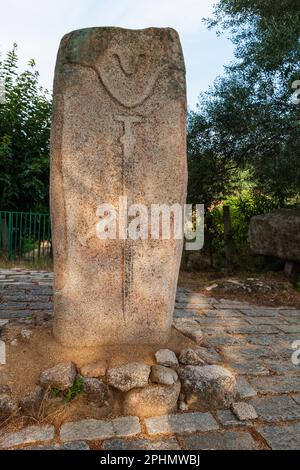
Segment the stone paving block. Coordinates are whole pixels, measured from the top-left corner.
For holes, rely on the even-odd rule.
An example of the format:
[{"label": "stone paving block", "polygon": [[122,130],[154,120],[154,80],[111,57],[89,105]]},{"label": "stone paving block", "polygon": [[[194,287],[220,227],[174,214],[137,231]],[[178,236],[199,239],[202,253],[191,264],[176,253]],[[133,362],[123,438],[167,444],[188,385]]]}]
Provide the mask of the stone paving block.
[{"label": "stone paving block", "polygon": [[281,395],[283,396],[273,396],[259,397],[250,399],[249,403],[253,405],[256,410],[259,419],[268,422],[276,422],[294,420],[300,419],[300,405],[297,405],[293,399],[289,396]]},{"label": "stone paving block", "polygon": [[284,343],[280,341],[278,335],[274,335],[267,334],[265,335],[257,334],[246,335],[245,340],[248,342],[252,345],[267,346],[272,346],[270,347],[276,346],[279,342],[283,345]]},{"label": "stone paving block", "polygon": [[279,316],[279,310],[277,309],[265,307],[258,307],[246,308],[242,306],[242,308],[240,308],[240,311],[247,316],[252,317],[252,316],[259,317],[274,317]]},{"label": "stone paving block", "polygon": [[60,430],[60,439],[63,441],[86,440],[102,440],[110,438],[114,436],[114,432],[113,427],[111,421],[105,421],[93,419],[85,419],[75,422],[70,422],[63,424]]},{"label": "stone paving block", "polygon": [[25,310],[30,307],[29,306],[27,302],[2,302],[4,303],[0,303],[0,310],[14,310],[16,309],[21,310]]},{"label": "stone paving block", "polygon": [[179,309],[178,310],[176,306],[174,310],[174,316],[173,314],[174,320],[182,318],[187,319],[191,319],[193,320],[199,316],[199,313],[195,311],[191,311]]},{"label": "stone paving block", "polygon": [[0,448],[6,449],[17,446],[22,445],[33,443],[41,441],[51,441],[54,437],[54,426],[50,425],[33,425],[25,428],[19,431],[5,434],[0,438]]},{"label": "stone paving block", "polygon": [[272,372],[276,374],[283,375],[289,375],[294,374],[299,375],[300,371],[299,370],[299,366],[295,365],[291,362],[287,362],[287,361],[283,362],[273,361],[266,361],[265,364],[270,370]]},{"label": "stone paving block", "polygon": [[241,375],[260,376],[264,376],[269,374],[269,370],[265,367],[262,365],[256,362],[252,361],[246,361],[246,360],[243,362],[230,362],[230,369],[231,369],[236,373]]},{"label": "stone paving block", "polygon": [[217,308],[213,309],[208,309],[203,312],[207,317],[218,318],[243,318],[243,315],[239,310],[235,309],[222,309]]},{"label": "stone paving block", "polygon": [[90,449],[87,443],[83,441],[77,441],[73,442],[68,442],[61,444],[57,443],[51,444],[32,446],[29,446],[25,448],[22,448],[22,450],[90,450]]},{"label": "stone paving block", "polygon": [[238,347],[232,346],[234,347],[223,347],[222,350],[224,357],[229,361],[239,362],[250,361],[256,361],[260,358],[274,358],[275,355],[271,348],[265,347],[260,347],[250,346]]},{"label": "stone paving block", "polygon": [[233,412],[240,421],[252,420],[257,418],[258,417],[254,407],[250,404],[245,402],[236,402],[231,405],[232,412]]},{"label": "stone paving block", "polygon": [[201,432],[219,429],[219,427],[217,423],[210,413],[188,412],[188,413],[160,416],[145,419],[145,424],[149,435],[152,435],[168,433],[188,433],[200,431]]},{"label": "stone paving block", "polygon": [[208,336],[207,331],[205,327],[204,332],[206,338],[211,346],[217,347],[222,346],[227,346],[240,345],[245,344],[245,339],[244,337],[240,337],[227,334],[219,335],[209,335]]},{"label": "stone paving block", "polygon": [[129,437],[134,436],[140,433],[141,432],[141,428],[139,418],[136,416],[126,416],[124,417],[120,417],[113,420],[112,421],[113,428],[114,432],[114,436],[119,437]]},{"label": "stone paving block", "polygon": [[278,377],[270,376],[272,377],[255,378],[251,378],[250,381],[257,391],[262,394],[275,393],[281,394],[283,393],[300,392],[300,376],[290,376]]},{"label": "stone paving block", "polygon": [[297,403],[300,405],[300,394],[296,394],[291,396],[293,397],[293,398],[296,402]]},{"label": "stone paving block", "polygon": [[257,394],[256,390],[254,390],[254,389],[244,377],[238,377],[236,378],[237,384],[237,389],[240,399],[250,398],[256,396]]},{"label": "stone paving block", "polygon": [[66,423],[62,425],[60,432],[60,437],[62,441],[92,440],[102,440],[114,437],[129,437],[140,433],[141,429],[138,417],[121,417],[110,421],[99,420],[95,419],[84,419],[79,421]]},{"label": "stone paving block", "polygon": [[33,312],[29,309],[27,310],[1,310],[0,313],[0,318],[25,318],[31,315],[32,313]]},{"label": "stone paving block", "polygon": [[230,334],[246,334],[244,335],[253,334],[258,334],[262,335],[269,334],[279,334],[280,331],[279,331],[278,327],[273,326],[269,325],[260,325],[258,326],[254,325],[251,325],[247,326],[230,326],[225,328],[225,331]]},{"label": "stone paving block", "polygon": [[220,422],[224,427],[233,426],[248,426],[252,423],[248,421],[241,421],[237,419],[237,417],[233,414],[231,410],[221,410],[217,411],[217,415]]},{"label": "stone paving block", "polygon": [[185,448],[189,450],[253,450],[257,449],[257,445],[250,433],[246,432],[228,431],[223,432],[212,432],[201,435],[197,435],[189,436],[184,439]]},{"label": "stone paving block", "polygon": [[234,300],[223,299],[219,299],[220,307],[221,308],[225,308],[242,309],[240,308],[249,309],[256,308],[255,306],[248,304],[247,303]]},{"label": "stone paving block", "polygon": [[279,316],[275,316],[277,317],[248,317],[247,320],[250,324],[257,325],[270,325],[274,326],[287,325],[289,324],[286,320]]},{"label": "stone paving block", "polygon": [[107,450],[180,450],[180,447],[175,437],[172,437],[167,439],[161,439],[157,440],[143,439],[130,440],[116,439],[105,441],[102,446],[102,449]]},{"label": "stone paving block", "polygon": [[197,319],[201,326],[215,326],[213,325],[219,326],[223,325],[224,327],[228,327],[229,324],[231,328],[236,328],[245,327],[249,326],[245,320],[238,318],[231,318],[229,321],[227,318],[215,317],[204,317],[203,315],[199,315]]},{"label": "stone paving block", "polygon": [[256,429],[263,437],[271,448],[273,450],[300,450],[300,423],[287,426],[267,426]]},{"label": "stone paving block", "polygon": [[300,333],[300,324],[298,325],[282,325],[278,327],[282,331],[285,333],[289,334],[290,333]]}]

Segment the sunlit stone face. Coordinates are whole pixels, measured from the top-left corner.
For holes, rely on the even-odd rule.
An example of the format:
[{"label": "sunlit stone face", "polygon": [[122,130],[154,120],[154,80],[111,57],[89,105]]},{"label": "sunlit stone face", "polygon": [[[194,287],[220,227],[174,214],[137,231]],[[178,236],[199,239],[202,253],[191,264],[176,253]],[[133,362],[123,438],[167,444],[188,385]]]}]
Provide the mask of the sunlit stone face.
[{"label": "sunlit stone face", "polygon": [[97,237],[97,208],[104,203],[117,206],[120,197],[127,197],[128,205],[143,204],[146,208],[153,204],[184,204],[186,191],[185,119],[185,73],[181,49],[177,34],[174,30],[166,29],[126,30],[118,28],[93,28],[72,32],[63,38],[58,54],[54,87],[54,107],[51,144],[51,206],[53,233],[55,284],[55,335],[62,342],[69,345],[92,346],[99,344],[142,343],[163,343],[169,335],[182,245],[181,240],[103,239]]}]

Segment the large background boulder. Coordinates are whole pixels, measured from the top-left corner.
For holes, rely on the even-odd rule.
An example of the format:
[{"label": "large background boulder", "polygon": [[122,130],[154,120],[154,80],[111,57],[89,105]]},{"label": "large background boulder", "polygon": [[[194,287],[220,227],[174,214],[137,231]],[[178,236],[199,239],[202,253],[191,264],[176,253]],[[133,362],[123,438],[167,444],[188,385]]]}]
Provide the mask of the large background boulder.
[{"label": "large background boulder", "polygon": [[250,247],[254,253],[272,256],[280,258],[284,260],[295,261],[300,262],[300,209],[281,209],[268,214],[255,216],[250,220],[249,235]]}]

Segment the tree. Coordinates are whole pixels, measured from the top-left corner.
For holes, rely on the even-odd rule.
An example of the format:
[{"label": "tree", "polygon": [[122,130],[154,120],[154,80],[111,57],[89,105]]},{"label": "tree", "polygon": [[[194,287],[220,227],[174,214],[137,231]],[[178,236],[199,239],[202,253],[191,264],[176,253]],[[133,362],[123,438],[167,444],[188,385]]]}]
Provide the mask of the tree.
[{"label": "tree", "polygon": [[[190,193],[196,198],[195,188],[202,188],[202,178],[208,169],[214,181],[215,197],[220,197],[229,190],[238,168],[250,170],[254,185],[260,190],[274,198],[278,206],[282,206],[288,199],[299,194],[300,178],[300,122],[299,107],[291,103],[292,90],[291,85],[296,78],[300,78],[300,13],[298,1],[292,0],[220,0],[216,6],[213,19],[207,21],[209,27],[219,28],[218,32],[229,31],[231,39],[236,46],[234,62],[225,68],[225,75],[217,79],[209,91],[200,97],[198,110],[190,116],[191,121],[188,142],[188,151],[191,169],[197,169],[191,178]],[[213,161],[219,162],[218,168],[214,167]],[[208,163],[207,158],[213,160]]]},{"label": "tree", "polygon": [[38,80],[39,75],[33,60],[28,63],[28,69],[18,74],[18,66],[17,48],[16,44],[0,63],[0,81],[4,84],[5,94],[5,99],[0,106],[0,210],[32,211],[48,211],[49,173],[49,146],[51,102],[47,91],[39,87]]}]

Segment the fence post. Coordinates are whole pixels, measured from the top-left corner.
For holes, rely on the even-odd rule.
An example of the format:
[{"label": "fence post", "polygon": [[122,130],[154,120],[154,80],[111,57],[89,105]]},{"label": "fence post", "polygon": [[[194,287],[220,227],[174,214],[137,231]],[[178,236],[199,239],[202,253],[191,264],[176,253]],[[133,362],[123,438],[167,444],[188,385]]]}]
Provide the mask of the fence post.
[{"label": "fence post", "polygon": [[230,206],[224,204],[223,208],[223,212],[224,234],[224,247],[226,262],[226,268],[231,270],[232,266],[232,251],[233,247],[232,232],[231,218],[230,211]]},{"label": "fence post", "polygon": [[12,214],[13,213],[9,212],[9,216],[8,231],[8,252],[9,250],[8,257],[10,261],[12,257]]}]

